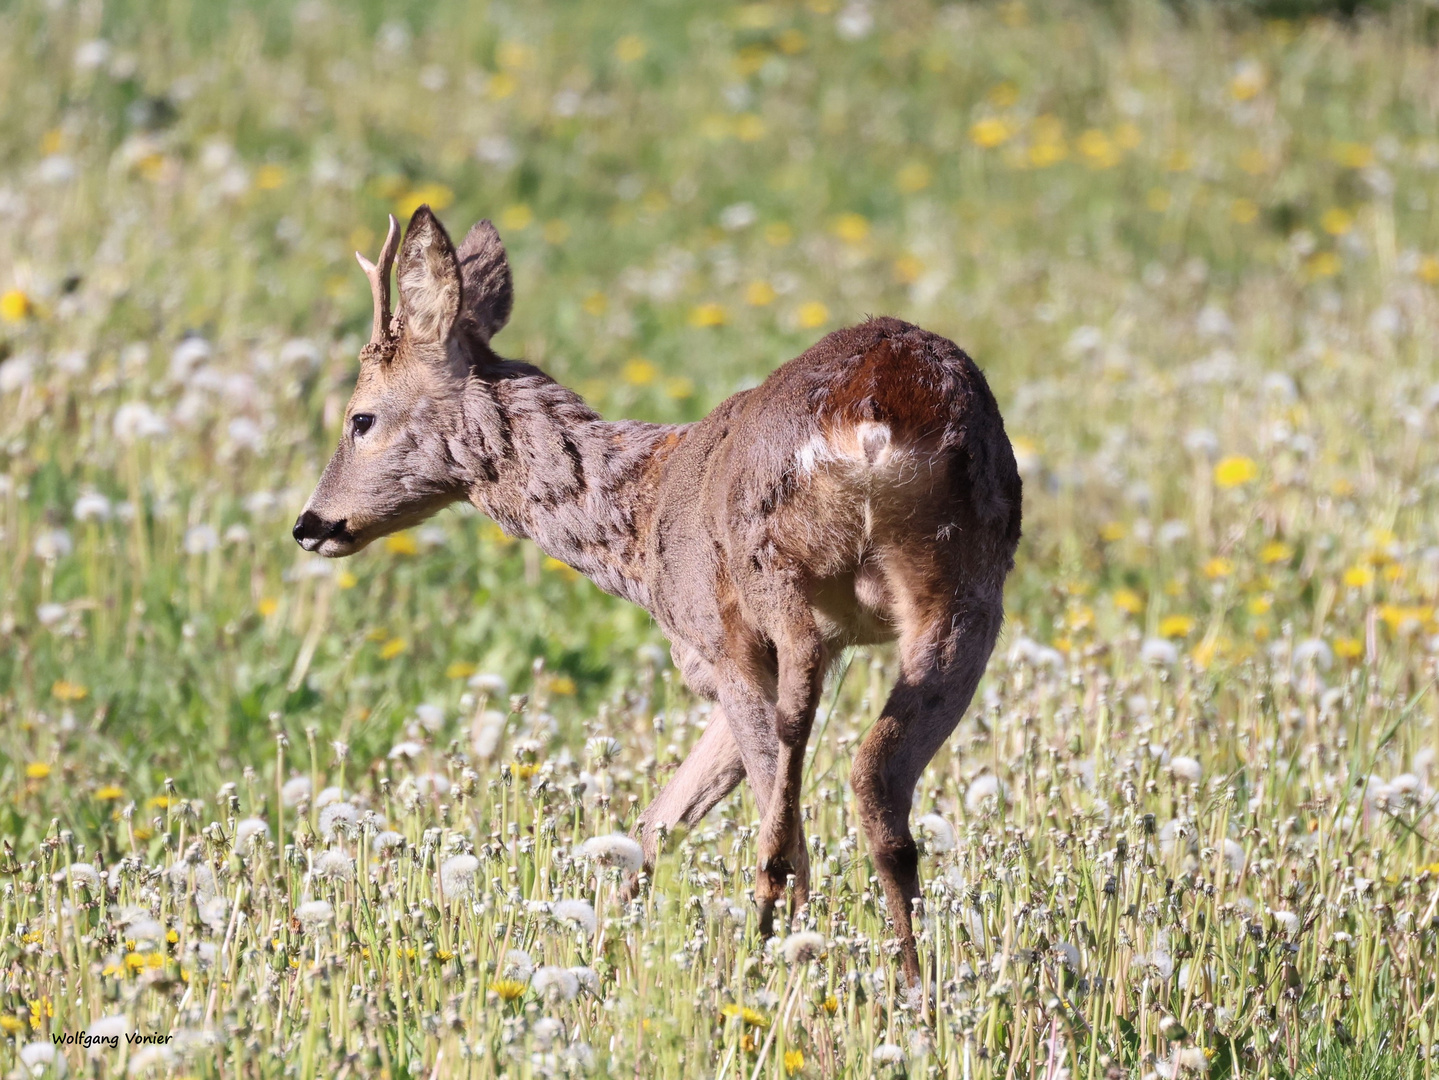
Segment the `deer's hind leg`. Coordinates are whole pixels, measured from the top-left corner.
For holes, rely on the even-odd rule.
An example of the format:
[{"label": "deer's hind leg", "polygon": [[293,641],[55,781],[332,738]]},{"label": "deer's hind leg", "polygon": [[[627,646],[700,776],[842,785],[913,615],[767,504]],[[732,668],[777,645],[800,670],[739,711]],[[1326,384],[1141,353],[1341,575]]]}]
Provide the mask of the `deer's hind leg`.
[{"label": "deer's hind leg", "polygon": [[915,900],[920,896],[917,847],[908,823],[914,789],[925,767],[948,738],[971,701],[998,634],[1002,619],[1002,601],[997,590],[952,596],[937,604],[926,604],[911,594],[902,598],[906,607],[900,636],[900,676],[880,716],[858,750],[851,772],[851,784],[890,916],[900,941],[906,978],[912,986],[919,982],[920,972],[911,919]]},{"label": "deer's hind leg", "polygon": [[746,776],[744,761],[723,707],[716,705],[700,738],[663,790],[642,814],[640,821],[645,868],[652,871],[658,849],[658,830],[680,824],[694,826]]}]

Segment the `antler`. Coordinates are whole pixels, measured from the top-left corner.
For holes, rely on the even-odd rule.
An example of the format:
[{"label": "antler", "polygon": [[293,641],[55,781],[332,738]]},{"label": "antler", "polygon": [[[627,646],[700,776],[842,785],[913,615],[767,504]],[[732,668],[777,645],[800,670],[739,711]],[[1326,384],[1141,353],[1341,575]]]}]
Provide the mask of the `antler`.
[{"label": "antler", "polygon": [[392,347],[390,321],[390,300],[389,285],[391,271],[399,244],[399,227],[395,217],[390,214],[387,237],[381,251],[378,265],[372,263],[357,251],[356,257],[370,284],[374,309],[371,338],[368,345],[379,351],[386,351]]}]

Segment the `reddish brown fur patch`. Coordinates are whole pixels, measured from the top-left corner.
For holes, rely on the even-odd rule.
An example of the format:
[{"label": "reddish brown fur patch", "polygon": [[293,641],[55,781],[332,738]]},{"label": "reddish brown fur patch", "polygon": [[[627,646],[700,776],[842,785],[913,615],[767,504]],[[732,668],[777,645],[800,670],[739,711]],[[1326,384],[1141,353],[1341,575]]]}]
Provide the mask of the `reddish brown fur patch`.
[{"label": "reddish brown fur patch", "polygon": [[954,411],[943,389],[944,373],[912,348],[896,344],[892,338],[884,337],[856,359],[830,387],[819,418],[826,437],[839,435],[838,428],[866,421],[889,424],[896,436],[918,441],[941,434]]}]

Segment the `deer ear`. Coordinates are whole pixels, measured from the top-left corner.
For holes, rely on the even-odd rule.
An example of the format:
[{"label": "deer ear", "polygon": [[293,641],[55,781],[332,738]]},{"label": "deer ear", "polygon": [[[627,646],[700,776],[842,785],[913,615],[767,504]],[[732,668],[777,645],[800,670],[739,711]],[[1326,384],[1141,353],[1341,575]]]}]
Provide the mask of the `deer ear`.
[{"label": "deer ear", "polygon": [[398,260],[397,283],[405,331],[413,341],[424,343],[443,343],[447,338],[459,314],[462,298],[461,276],[453,245],[443,227],[427,205],[420,205],[410,220]]},{"label": "deer ear", "polygon": [[494,227],[487,218],[478,222],[470,229],[460,247],[458,256],[463,280],[464,307],[486,342],[505,325],[511,313],[513,301],[512,278],[504,246]]}]

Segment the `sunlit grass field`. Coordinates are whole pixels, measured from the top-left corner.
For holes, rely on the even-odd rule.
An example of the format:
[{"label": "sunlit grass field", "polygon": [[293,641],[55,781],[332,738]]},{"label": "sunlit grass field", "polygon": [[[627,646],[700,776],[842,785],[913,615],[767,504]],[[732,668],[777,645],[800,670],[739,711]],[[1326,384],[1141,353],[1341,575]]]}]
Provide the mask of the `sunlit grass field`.
[{"label": "sunlit grass field", "polygon": [[[1401,2],[1359,21],[1269,22],[1232,8],[1132,3],[414,3],[24,2],[0,8],[0,1074],[7,1076],[547,1076],[1103,1078],[1435,1077],[1439,1041],[1439,701],[1434,684],[1439,641],[1439,68],[1430,9]],[[375,256],[386,221],[427,201],[458,234],[479,216],[496,220],[516,271],[516,315],[495,344],[581,389],[607,417],[692,420],[839,325],[891,313],[952,337],[979,360],[997,394],[1026,479],[1025,536],[1007,594],[1008,625],[975,705],[920,787],[926,987],[907,995],[847,785],[847,763],[893,678],[888,650],[857,650],[838,667],[817,724],[804,798],[815,894],[786,937],[759,939],[750,900],[756,813],[742,790],[667,850],[634,902],[619,899],[636,818],[707,722],[648,619],[473,513],[452,511],[338,564],[301,553],[288,531],[332,447],[371,314],[353,249]]]}]

